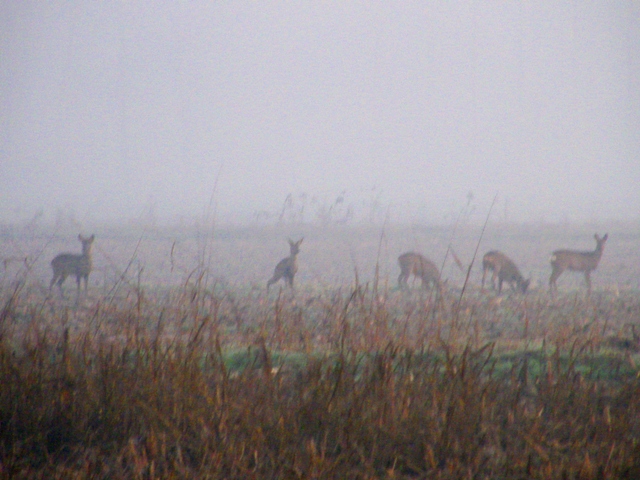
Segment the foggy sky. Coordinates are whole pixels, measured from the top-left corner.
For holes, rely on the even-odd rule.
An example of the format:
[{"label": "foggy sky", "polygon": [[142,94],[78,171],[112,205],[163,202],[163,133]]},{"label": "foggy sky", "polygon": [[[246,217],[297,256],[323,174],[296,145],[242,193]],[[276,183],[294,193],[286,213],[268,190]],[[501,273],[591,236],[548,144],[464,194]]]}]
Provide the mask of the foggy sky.
[{"label": "foggy sky", "polygon": [[152,209],[161,220],[202,214],[213,197],[220,219],[248,223],[256,211],[278,212],[289,192],[330,204],[342,193],[358,214],[375,198],[399,221],[436,222],[467,203],[467,192],[473,192],[477,215],[485,216],[496,193],[500,210],[512,220],[639,218],[640,210],[640,4],[631,0],[614,2],[291,2],[0,2],[0,222],[28,219],[41,210],[49,217],[69,211],[82,221],[135,218]]}]

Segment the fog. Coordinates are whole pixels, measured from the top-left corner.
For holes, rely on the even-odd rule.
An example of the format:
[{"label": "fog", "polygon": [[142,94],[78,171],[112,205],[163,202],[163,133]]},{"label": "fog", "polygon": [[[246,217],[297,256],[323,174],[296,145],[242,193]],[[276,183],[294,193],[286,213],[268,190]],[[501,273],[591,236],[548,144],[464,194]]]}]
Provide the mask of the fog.
[{"label": "fog", "polygon": [[41,216],[53,220],[63,214],[84,223],[147,218],[169,223],[213,211],[221,223],[274,222],[287,209],[309,222],[324,218],[332,207],[335,220],[359,222],[384,218],[400,222],[439,223],[466,206],[483,220],[495,198],[495,216],[513,221],[583,221],[640,217],[640,3],[631,0],[614,2],[291,2],[2,2],[0,8],[0,221],[11,223]]}]

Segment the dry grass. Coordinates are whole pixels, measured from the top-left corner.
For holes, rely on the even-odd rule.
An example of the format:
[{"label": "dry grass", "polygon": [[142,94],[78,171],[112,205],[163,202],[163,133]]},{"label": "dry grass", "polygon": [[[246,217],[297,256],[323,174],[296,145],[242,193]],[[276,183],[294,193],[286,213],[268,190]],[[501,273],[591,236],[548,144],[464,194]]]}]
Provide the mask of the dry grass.
[{"label": "dry grass", "polygon": [[379,292],[360,286],[344,292],[308,291],[268,298],[257,292],[210,292],[186,289],[154,294],[136,291],[116,303],[87,298],[71,304],[19,289],[2,310],[0,357],[0,463],[4,477],[113,478],[205,477],[380,478],[635,478],[640,472],[640,386],[635,362],[640,345],[628,325],[638,321],[639,297],[602,297],[589,303],[568,297],[553,304],[541,297],[505,297],[500,304],[476,292],[461,303],[454,293],[438,299],[416,293]]},{"label": "dry grass", "polygon": [[266,296],[263,285],[254,288],[211,282],[196,268],[180,286],[145,285],[135,272],[114,284],[91,288],[89,295],[48,296],[37,281],[5,281],[0,292],[0,477],[8,478],[640,478],[640,404],[639,359],[640,293],[630,290],[596,289],[591,299],[565,289],[555,301],[544,292],[499,297],[470,286],[463,297],[453,287],[440,296],[415,290],[406,294],[380,281],[336,287],[303,281],[295,296],[285,290]]}]

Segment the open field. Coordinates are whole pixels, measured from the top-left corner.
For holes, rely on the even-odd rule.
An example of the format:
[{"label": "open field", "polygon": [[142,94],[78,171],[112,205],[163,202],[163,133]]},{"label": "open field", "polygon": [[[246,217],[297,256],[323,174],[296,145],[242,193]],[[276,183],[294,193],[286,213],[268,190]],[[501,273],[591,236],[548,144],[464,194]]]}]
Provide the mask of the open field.
[{"label": "open field", "polygon": [[[78,231],[64,236],[5,227],[0,233],[0,257],[5,261],[0,286],[0,474],[7,478],[154,478],[158,477],[267,478],[639,478],[640,470],[640,225],[489,225],[468,279],[446,251],[450,244],[466,268],[472,260],[481,228],[393,227],[325,228],[301,226],[215,230],[213,237],[193,229],[102,228],[83,234],[96,234],[88,293],[76,294],[75,278],[67,279],[64,297],[49,288],[51,259],[61,251],[79,253]],[[558,279],[559,297],[548,296],[549,256],[557,248],[593,250],[595,233],[610,235],[600,264],[592,276],[594,293],[586,299],[583,275],[566,272]],[[527,295],[479,290],[482,254],[493,248],[506,252],[533,283]],[[397,289],[397,255],[408,250],[420,251],[442,267],[447,284],[442,292]],[[281,282],[266,294],[266,283],[278,261],[289,253],[286,239],[303,237],[294,296]]]},{"label": "open field", "polygon": [[[464,264],[469,264],[481,234],[481,227],[422,226],[404,227],[340,227],[286,226],[214,229],[211,236],[208,229],[193,227],[176,228],[110,227],[98,228],[85,234],[96,233],[97,239],[94,250],[94,272],[91,279],[93,289],[110,289],[128,267],[126,278],[136,277],[140,269],[145,268],[140,281],[151,286],[180,286],[196,268],[205,266],[211,278],[229,285],[263,285],[272,273],[277,260],[288,255],[287,238],[305,237],[300,256],[300,268],[297,278],[299,283],[332,287],[353,283],[355,270],[364,282],[371,281],[378,265],[380,279],[395,288],[398,273],[397,256],[404,251],[413,250],[423,253],[439,266],[444,263],[443,277],[453,286],[461,287],[465,276],[454,264],[450,256],[444,259],[450,243]],[[511,256],[526,277],[532,276],[533,284],[546,288],[550,272],[549,258],[553,250],[560,248],[591,250],[595,247],[594,233],[610,234],[601,263],[594,276],[594,289],[640,289],[640,224],[636,222],[600,225],[542,224],[512,225],[490,224],[483,237],[471,278],[471,284],[480,284],[482,254],[491,249],[499,249]],[[11,281],[22,266],[18,260],[28,257],[31,281],[47,287],[51,276],[50,260],[61,251],[80,252],[77,227],[65,232],[42,229],[0,227],[0,259],[13,259],[2,272],[2,282]],[[584,286],[581,275],[565,275],[559,279],[559,287],[565,291]]]}]

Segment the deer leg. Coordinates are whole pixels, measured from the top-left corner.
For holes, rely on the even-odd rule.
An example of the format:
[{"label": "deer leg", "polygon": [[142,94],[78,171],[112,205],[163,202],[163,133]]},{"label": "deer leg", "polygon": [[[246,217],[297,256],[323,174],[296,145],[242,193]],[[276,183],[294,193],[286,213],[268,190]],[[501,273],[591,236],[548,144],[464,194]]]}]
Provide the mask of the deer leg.
[{"label": "deer leg", "polygon": [[591,286],[590,271],[585,271],[585,278],[587,286],[587,295],[590,296],[591,292]]},{"label": "deer leg", "polygon": [[57,281],[55,282],[58,287],[61,297],[65,297],[62,285],[66,279],[67,275],[63,274],[62,273],[59,277],[58,275]]},{"label": "deer leg", "polygon": [[279,281],[282,276],[283,275],[281,275],[274,273],[273,277],[267,282],[267,292],[269,292],[269,289],[272,284],[277,282],[278,281]]},{"label": "deer leg", "polygon": [[483,272],[481,284],[481,289],[484,290],[485,279],[486,275],[487,269],[483,267]]},{"label": "deer leg", "polygon": [[550,291],[557,291],[557,286],[556,281],[563,271],[563,270],[559,269],[554,266],[549,280],[549,287]]},{"label": "deer leg", "polygon": [[498,294],[500,295],[501,293],[503,281],[504,280],[500,277],[498,277]]}]

